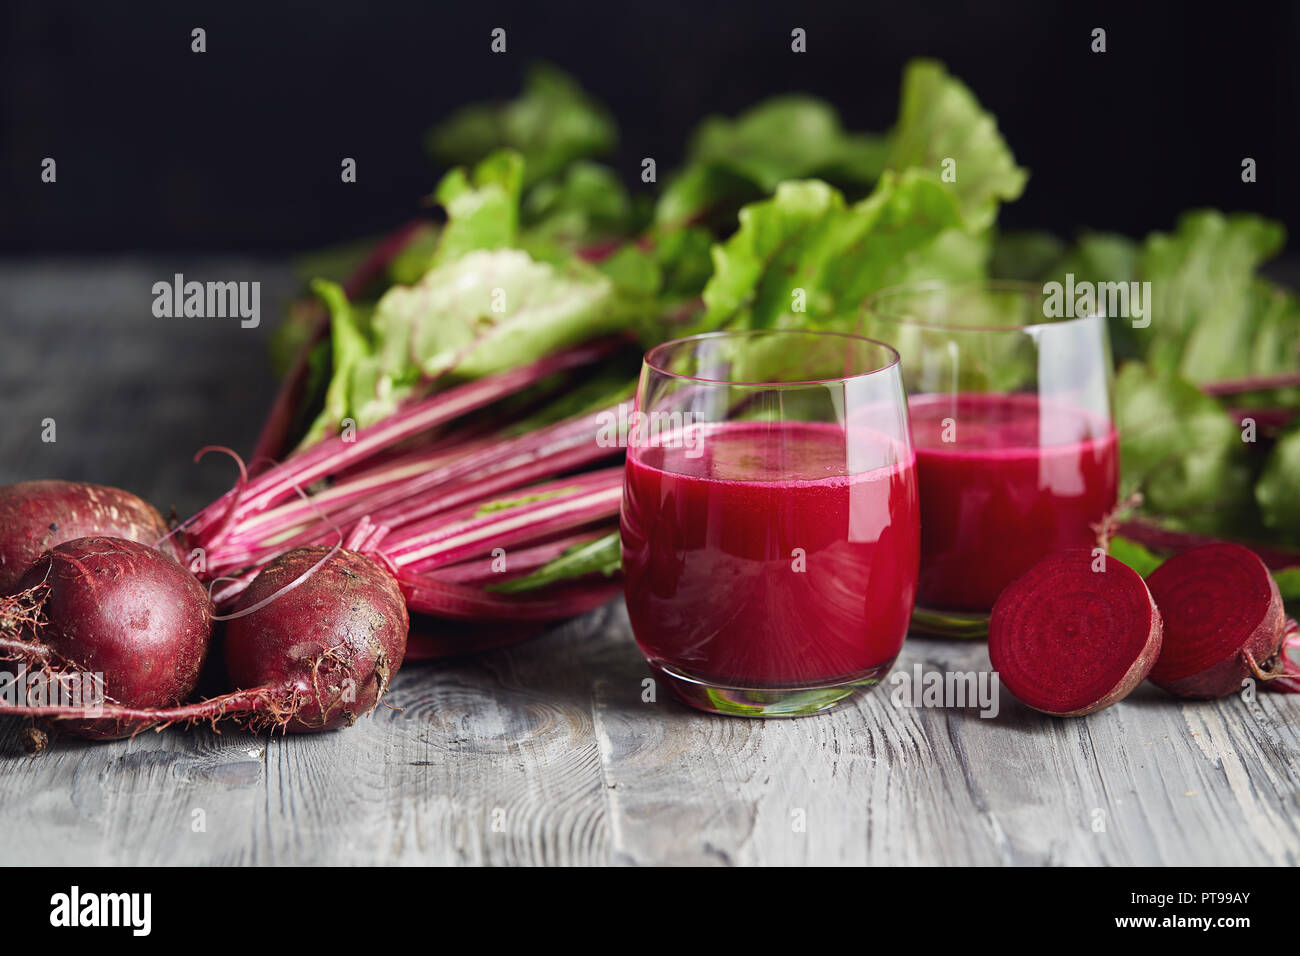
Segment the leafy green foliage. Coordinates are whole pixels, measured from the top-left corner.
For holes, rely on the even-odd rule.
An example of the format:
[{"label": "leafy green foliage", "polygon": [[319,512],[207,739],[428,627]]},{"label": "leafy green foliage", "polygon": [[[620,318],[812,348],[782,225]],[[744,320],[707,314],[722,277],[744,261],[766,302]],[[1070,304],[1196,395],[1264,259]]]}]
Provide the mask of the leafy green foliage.
[{"label": "leafy green foliage", "polygon": [[1271,453],[1255,490],[1255,496],[1260,508],[1265,525],[1293,540],[1300,539],[1300,424],[1293,427],[1278,440]]},{"label": "leafy green foliage", "polygon": [[768,328],[801,325],[852,327],[863,299],[870,292],[908,277],[943,278],[942,258],[927,258],[939,236],[962,222],[951,193],[931,174],[911,169],[900,176],[888,172],[870,197],[850,206],[838,191],[818,180],[782,183],[771,199],[749,205],[740,212],[740,229],[726,242],[714,248],[714,272],[703,293],[706,308],[701,328]]},{"label": "leafy green foliage", "polygon": [[774,98],[754,107],[734,119],[717,116],[704,119],[692,138],[684,169],[672,178],[656,205],[655,220],[662,226],[679,227],[701,220],[716,210],[734,210],[739,204],[773,192],[782,181],[818,177],[861,192],[878,178],[884,168],[886,146],[884,137],[849,133],[842,128],[838,115],[830,105],[813,97],[792,95]]},{"label": "leafy green foliage", "polygon": [[[1278,251],[1285,238],[1281,225],[1253,215],[1226,215],[1213,211],[1198,211],[1183,215],[1174,234],[1152,234],[1143,246],[1139,270],[1142,279],[1151,282],[1154,299],[1151,326],[1137,333],[1149,361],[1163,370],[1177,372],[1192,382],[1242,377],[1253,372],[1251,343],[1264,311],[1254,273],[1259,265]],[[1295,330],[1300,333],[1300,312],[1295,312]]]},{"label": "leafy green foliage", "polygon": [[1134,361],[1123,364],[1115,381],[1116,424],[1119,432],[1125,491],[1142,490],[1147,510],[1179,518],[1185,528],[1209,530],[1236,522],[1249,507],[1250,487],[1241,432],[1219,403],[1187,382]]},{"label": "leafy green foliage", "polygon": [[521,96],[509,102],[466,106],[430,131],[426,139],[429,150],[438,160],[451,165],[473,165],[496,149],[512,149],[523,156],[526,171],[525,186],[530,186],[559,172],[574,160],[602,155],[613,150],[617,143],[617,128],[611,116],[568,75],[554,67],[539,64],[528,71]]},{"label": "leafy green foliage", "polygon": [[886,168],[898,171],[914,168],[939,172],[950,159],[955,180],[952,184],[962,215],[972,230],[984,229],[994,223],[1000,202],[1018,199],[1024,188],[1029,174],[1017,165],[992,116],[982,109],[971,91],[935,60],[913,60],[905,70],[899,121],[890,138]]}]

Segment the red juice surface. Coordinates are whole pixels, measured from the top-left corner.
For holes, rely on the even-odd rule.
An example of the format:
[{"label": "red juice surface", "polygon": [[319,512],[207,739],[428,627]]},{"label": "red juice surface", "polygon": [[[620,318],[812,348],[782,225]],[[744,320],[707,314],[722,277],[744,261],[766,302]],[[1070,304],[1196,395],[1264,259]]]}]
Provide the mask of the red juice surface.
[{"label": "red juice surface", "polygon": [[[1116,433],[1109,422],[1078,408],[1040,402],[1036,396],[984,394],[914,396],[909,403],[921,496],[922,549],[917,604],[932,610],[988,612],[1004,587],[1041,558],[1058,549],[1094,546],[1096,535],[1090,525],[1099,521],[1116,503],[1119,467]],[[956,441],[944,441],[946,418],[954,423],[946,435]]]},{"label": "red juice surface", "polygon": [[749,687],[807,686],[861,677],[874,669],[887,669],[900,650],[912,611],[919,554],[918,502],[914,458],[880,432],[850,431],[851,469],[846,465],[846,432],[838,425],[811,423],[738,423],[710,426],[694,459],[682,448],[636,448],[628,453],[621,530],[626,602],[636,639],[649,660],[707,683]]}]

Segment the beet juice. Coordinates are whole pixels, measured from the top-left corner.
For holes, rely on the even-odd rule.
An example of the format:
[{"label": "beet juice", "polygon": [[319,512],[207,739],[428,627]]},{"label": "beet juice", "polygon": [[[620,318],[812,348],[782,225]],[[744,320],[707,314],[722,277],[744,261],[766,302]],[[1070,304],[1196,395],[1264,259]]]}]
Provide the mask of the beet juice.
[{"label": "beet juice", "polygon": [[1027,395],[961,394],[915,395],[909,403],[920,487],[922,543],[917,602],[919,608],[987,614],[1005,586],[1048,553],[1068,548],[1094,546],[1097,534],[1091,527],[1115,506],[1119,471],[1117,436],[1109,421],[1081,409]]},{"label": "beet juice", "polygon": [[692,681],[713,688],[808,688],[879,680],[900,652],[912,610],[920,548],[915,460],[910,448],[876,431],[848,431],[834,423],[736,421],[710,425],[692,456],[685,448],[652,447],[629,449],[622,518],[626,602],[636,640],[653,668],[668,675],[675,690]]}]

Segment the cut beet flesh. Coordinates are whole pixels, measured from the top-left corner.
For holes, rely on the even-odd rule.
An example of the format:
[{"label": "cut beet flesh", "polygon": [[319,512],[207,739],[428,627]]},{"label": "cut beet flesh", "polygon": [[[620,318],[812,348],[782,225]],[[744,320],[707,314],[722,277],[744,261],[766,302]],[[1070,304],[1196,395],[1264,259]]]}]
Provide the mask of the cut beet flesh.
[{"label": "cut beet flesh", "polygon": [[1243,680],[1256,675],[1259,668],[1267,668],[1283,643],[1285,616],[1277,584],[1260,558],[1247,548],[1235,544],[1215,543],[1188,550],[1167,560],[1149,576],[1148,585],[1165,623],[1165,643],[1149,679],[1174,695],[1196,698],[1217,698],[1240,690]]},{"label": "cut beet flesh", "polygon": [[989,629],[989,655],[1001,681],[1014,696],[1037,711],[1060,716],[1075,716],[1094,712],[1123,698],[1145,678],[1159,655],[1162,634],[1161,617],[1141,575],[1109,555],[1096,571],[1093,551],[1074,548],[1047,556],[1003,590],[992,612]]}]

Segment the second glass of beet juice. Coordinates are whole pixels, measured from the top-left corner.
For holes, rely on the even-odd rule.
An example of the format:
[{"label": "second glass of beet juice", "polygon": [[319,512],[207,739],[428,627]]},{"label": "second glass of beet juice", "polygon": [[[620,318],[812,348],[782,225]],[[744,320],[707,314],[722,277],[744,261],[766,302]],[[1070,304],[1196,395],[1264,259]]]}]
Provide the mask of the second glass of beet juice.
[{"label": "second glass of beet juice", "polygon": [[891,668],[905,637],[913,605],[920,546],[917,478],[897,355],[889,346],[853,335],[771,330],[706,334],[662,344],[646,354],[630,426],[621,522],[626,603],[636,640],[655,673],[681,700],[706,711],[747,716],[797,716],[824,711],[879,681]]},{"label": "second glass of beet juice", "polygon": [[1098,537],[1094,527],[1116,504],[1119,471],[1118,444],[1111,411],[1111,355],[1105,317],[1097,313],[1049,318],[1044,285],[1013,282],[958,284],[931,282],[883,290],[866,301],[862,331],[892,344],[903,358],[921,497],[922,551],[913,631],[954,636],[984,636],[989,612],[1004,587],[1044,556],[1059,549],[1094,546]]}]

